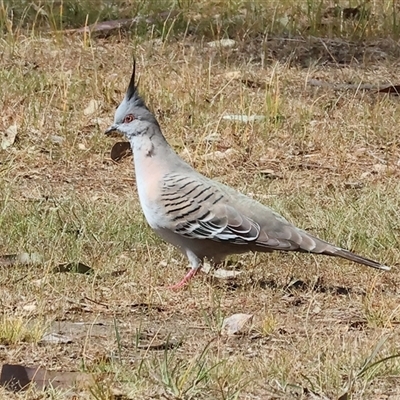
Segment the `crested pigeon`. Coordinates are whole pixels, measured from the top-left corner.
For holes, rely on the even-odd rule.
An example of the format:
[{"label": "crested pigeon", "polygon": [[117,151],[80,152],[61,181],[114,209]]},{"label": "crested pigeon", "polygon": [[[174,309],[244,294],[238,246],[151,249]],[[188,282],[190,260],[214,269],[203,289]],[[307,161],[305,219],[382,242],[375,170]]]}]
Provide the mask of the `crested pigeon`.
[{"label": "crested pigeon", "polygon": [[358,255],[322,240],[294,226],[275,211],[227,186],[206,177],[195,170],[179,156],[170,146],[163,135],[157,120],[138,93],[138,88],[135,82],[135,61],[132,76],[125,96],[115,113],[114,123],[106,130],[105,134],[110,135],[117,132],[124,135],[130,143],[133,152],[137,189],[142,210],[149,225],[161,238],[177,247],[189,260],[191,268],[182,280],[170,288],[177,289],[185,285],[201,268],[204,258],[219,264],[228,255],[249,252],[295,251],[339,257],[380,270],[390,270],[390,268],[375,261]]}]

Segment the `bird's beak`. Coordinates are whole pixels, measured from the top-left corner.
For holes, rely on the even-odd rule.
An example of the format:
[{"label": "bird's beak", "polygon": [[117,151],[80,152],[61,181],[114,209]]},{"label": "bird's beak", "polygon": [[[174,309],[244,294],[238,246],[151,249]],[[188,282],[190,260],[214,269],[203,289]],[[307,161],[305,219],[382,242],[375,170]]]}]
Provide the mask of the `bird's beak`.
[{"label": "bird's beak", "polygon": [[112,137],[120,136],[120,133],[118,131],[118,126],[114,124],[115,125],[111,125],[105,132],[104,131],[105,135]]}]

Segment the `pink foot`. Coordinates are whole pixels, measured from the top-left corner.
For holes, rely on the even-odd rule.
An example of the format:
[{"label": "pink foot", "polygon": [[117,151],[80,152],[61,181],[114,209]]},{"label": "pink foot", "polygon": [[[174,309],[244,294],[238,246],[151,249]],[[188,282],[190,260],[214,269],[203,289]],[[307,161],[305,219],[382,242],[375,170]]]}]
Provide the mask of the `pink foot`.
[{"label": "pink foot", "polygon": [[181,281],[174,285],[168,287],[168,289],[172,290],[176,290],[180,289],[188,283],[197,273],[199,269],[190,269],[190,270]]}]

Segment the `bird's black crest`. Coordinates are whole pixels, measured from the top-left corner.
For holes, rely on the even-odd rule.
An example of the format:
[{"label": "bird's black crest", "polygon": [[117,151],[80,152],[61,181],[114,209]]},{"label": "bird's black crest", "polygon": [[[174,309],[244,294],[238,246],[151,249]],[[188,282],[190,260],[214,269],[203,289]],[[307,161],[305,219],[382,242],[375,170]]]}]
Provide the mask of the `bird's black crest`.
[{"label": "bird's black crest", "polygon": [[137,90],[137,86],[135,84],[135,77],[136,65],[136,61],[134,57],[133,62],[133,70],[129,85],[127,91],[126,95],[128,100],[131,100]]},{"label": "bird's black crest", "polygon": [[145,106],[145,104],[143,100],[139,95],[138,90],[138,86],[135,82],[136,62],[135,57],[133,60],[133,69],[131,78],[128,87],[126,95],[127,100],[130,102],[134,102],[136,106]]}]

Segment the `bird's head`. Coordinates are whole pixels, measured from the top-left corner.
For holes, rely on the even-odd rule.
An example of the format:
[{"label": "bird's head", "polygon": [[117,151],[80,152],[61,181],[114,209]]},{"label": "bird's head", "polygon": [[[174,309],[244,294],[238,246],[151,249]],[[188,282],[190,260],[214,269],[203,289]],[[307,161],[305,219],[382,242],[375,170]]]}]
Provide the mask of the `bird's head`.
[{"label": "bird's head", "polygon": [[114,122],[105,132],[106,135],[111,136],[116,133],[123,134],[129,141],[136,137],[146,133],[148,129],[151,125],[158,125],[158,123],[151,111],[148,109],[143,100],[138,93],[138,88],[135,82],[135,69],[136,63],[134,59],[133,70],[131,78],[126,94],[124,98],[116,110],[114,118]]}]

